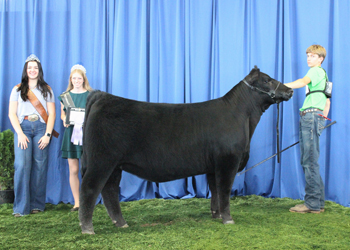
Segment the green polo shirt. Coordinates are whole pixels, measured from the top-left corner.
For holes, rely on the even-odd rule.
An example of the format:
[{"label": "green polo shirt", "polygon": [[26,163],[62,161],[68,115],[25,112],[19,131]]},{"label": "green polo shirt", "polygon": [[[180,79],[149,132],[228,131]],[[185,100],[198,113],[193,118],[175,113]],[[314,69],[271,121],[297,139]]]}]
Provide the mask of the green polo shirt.
[{"label": "green polo shirt", "polygon": [[[319,90],[324,90],[326,82],[326,74],[324,70],[320,67],[314,67],[310,68],[306,75],[307,76],[311,79],[311,81],[308,85],[310,91]],[[315,93],[309,94],[305,99],[302,108],[299,110],[302,111],[309,108],[317,108],[323,111],[326,104],[327,97],[326,99],[325,93],[317,92]]]}]

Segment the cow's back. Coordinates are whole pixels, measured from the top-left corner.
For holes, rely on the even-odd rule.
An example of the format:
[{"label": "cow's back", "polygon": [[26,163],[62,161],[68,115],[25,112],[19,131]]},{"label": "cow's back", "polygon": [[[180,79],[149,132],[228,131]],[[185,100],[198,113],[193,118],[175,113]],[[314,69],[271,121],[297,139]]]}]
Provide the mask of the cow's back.
[{"label": "cow's back", "polygon": [[85,143],[87,148],[91,147],[91,150],[97,150],[102,154],[115,159],[116,164],[126,171],[152,181],[162,182],[194,175],[202,174],[214,171],[214,161],[219,155],[232,154],[237,148],[237,143],[244,142],[245,133],[235,134],[235,129],[243,126],[238,122],[244,119],[235,117],[236,111],[220,99],[194,104],[165,104],[141,102],[111,95],[106,93],[99,96],[91,106],[84,130]]}]

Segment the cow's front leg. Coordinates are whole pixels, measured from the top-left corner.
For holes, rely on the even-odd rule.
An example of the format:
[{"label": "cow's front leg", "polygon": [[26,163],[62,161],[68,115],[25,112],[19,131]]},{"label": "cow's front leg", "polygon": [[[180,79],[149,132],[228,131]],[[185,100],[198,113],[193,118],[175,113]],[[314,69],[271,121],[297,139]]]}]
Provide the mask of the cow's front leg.
[{"label": "cow's front leg", "polygon": [[216,184],[215,174],[207,174],[207,178],[209,186],[210,192],[211,190],[211,210],[212,218],[216,218],[214,219],[221,218],[219,208],[218,196]]},{"label": "cow's front leg", "polygon": [[223,224],[235,224],[230,214],[230,196],[232,187],[234,180],[236,174],[238,169],[238,165],[241,159],[241,158],[228,157],[224,159],[218,167],[216,173],[217,190],[219,199],[219,208],[221,216],[223,220]]},{"label": "cow's front leg", "polygon": [[121,209],[119,201],[119,185],[121,178],[122,174],[122,170],[117,168],[116,168],[108,180],[106,184],[102,190],[102,195],[104,203],[105,206],[109,215],[112,220],[113,223],[118,227],[124,228],[128,227],[128,226],[122,215]]}]

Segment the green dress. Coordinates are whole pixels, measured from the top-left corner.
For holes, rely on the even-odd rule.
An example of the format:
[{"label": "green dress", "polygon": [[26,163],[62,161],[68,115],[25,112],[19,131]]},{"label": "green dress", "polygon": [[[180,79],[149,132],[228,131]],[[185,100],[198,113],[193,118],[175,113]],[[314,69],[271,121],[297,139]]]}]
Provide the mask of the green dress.
[{"label": "green dress", "polygon": [[[67,128],[65,128],[61,149],[62,153],[62,158],[80,159],[82,154],[82,146],[78,145],[74,145],[71,141],[72,132],[73,132],[74,125],[71,125]],[[86,106],[87,96],[89,95],[89,91],[87,91],[83,93],[74,93],[70,92],[70,94],[74,103],[75,107],[80,108],[85,108]],[[60,96],[58,98],[62,103],[63,105],[63,102]],[[66,111],[66,108],[64,108],[64,111]]]}]

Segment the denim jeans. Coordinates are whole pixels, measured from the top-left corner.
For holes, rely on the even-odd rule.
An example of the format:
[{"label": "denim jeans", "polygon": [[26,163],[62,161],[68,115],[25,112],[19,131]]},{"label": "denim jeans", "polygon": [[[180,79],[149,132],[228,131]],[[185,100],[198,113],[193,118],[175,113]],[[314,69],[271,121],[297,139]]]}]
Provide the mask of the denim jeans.
[{"label": "denim jeans", "polygon": [[38,141],[45,135],[46,129],[46,125],[39,120],[32,122],[24,120],[21,125],[22,130],[29,140],[28,147],[27,149],[21,149],[18,145],[18,136],[15,132],[14,139],[14,144],[15,160],[14,165],[15,169],[14,182],[14,186],[15,198],[13,208],[14,214],[18,213],[21,215],[28,215],[33,209],[37,209],[43,211],[45,207],[48,160],[48,155],[49,145],[42,150],[39,147]]},{"label": "denim jeans", "polygon": [[319,138],[324,128],[325,123],[325,119],[317,114],[322,114],[321,110],[316,112],[310,112],[300,117],[300,130],[299,137],[300,141],[301,157],[301,164],[303,168],[305,176],[305,204],[309,209],[314,210],[320,210],[320,208],[324,208],[325,198],[324,190],[324,186],[319,170],[319,165],[318,161],[319,157]]}]

